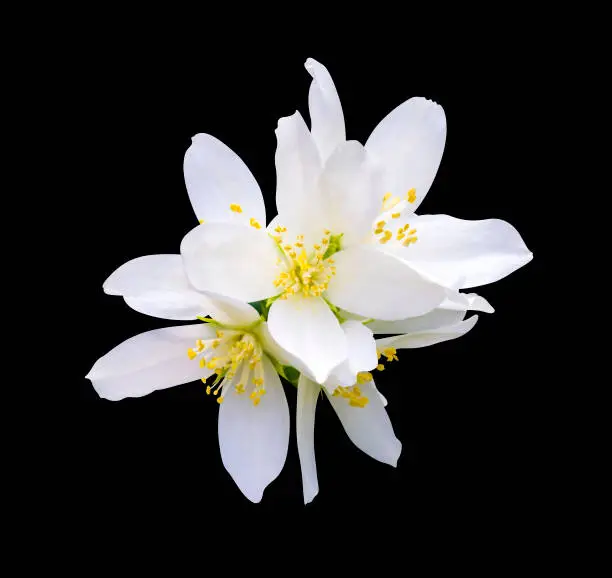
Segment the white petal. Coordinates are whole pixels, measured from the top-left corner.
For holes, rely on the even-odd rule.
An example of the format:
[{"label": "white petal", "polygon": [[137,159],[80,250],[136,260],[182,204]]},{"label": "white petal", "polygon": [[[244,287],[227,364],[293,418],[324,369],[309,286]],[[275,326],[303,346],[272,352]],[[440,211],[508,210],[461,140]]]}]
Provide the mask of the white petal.
[{"label": "white petal", "polygon": [[446,139],[446,117],[441,106],[422,97],[415,97],[404,102],[385,117],[374,130],[365,145],[369,153],[379,161],[384,168],[384,191],[403,198],[410,189],[416,188],[417,201],[407,210],[415,210],[426,195],[434,179],[441,161]]},{"label": "white petal", "polygon": [[199,367],[198,361],[189,359],[187,349],[194,347],[196,339],[207,339],[214,336],[214,330],[205,323],[165,328],[146,332],[135,336],[123,342],[98,360],[87,375],[100,397],[114,401],[129,397],[138,397],[146,395],[154,391],[193,381],[211,375],[211,370]]},{"label": "white petal", "polygon": [[270,361],[264,356],[262,360],[264,367],[264,380],[266,392],[258,406],[254,406],[248,394],[237,394],[231,386],[227,389],[228,393],[220,407],[218,427],[221,456],[224,466],[245,496],[253,502],[260,502],[265,488],[280,474],[286,458],[289,438],[289,412],[286,397],[281,382]]},{"label": "white petal", "polygon": [[402,264],[401,260],[392,255],[384,253],[373,246],[360,246],[341,251],[334,255],[338,274],[330,281],[326,295],[333,304],[353,313],[383,320],[394,320],[421,315],[431,310],[441,303],[445,296],[445,289],[425,279],[410,267]]},{"label": "white petal", "polygon": [[208,292],[206,294],[209,301],[210,316],[216,321],[227,326],[246,327],[255,323],[261,319],[259,314],[256,309],[247,303],[239,300],[214,293]]},{"label": "white petal", "polygon": [[323,383],[327,378],[332,370],[346,358],[348,353],[345,335],[338,321],[323,299],[315,297],[303,297],[299,295],[294,295],[286,299],[278,299],[271,306],[268,317],[268,327],[273,338],[281,347],[297,357],[308,367],[314,378],[318,383]]},{"label": "white petal", "polygon": [[440,304],[440,309],[445,309],[463,311],[471,310],[489,313],[494,313],[494,308],[490,305],[486,299],[474,293],[461,293],[450,290],[448,290],[446,299]]},{"label": "white petal", "polygon": [[[397,321],[381,321],[375,320],[367,325],[374,333],[379,334],[416,333],[456,324],[464,318],[466,311],[452,310],[437,308],[424,315],[405,319]],[[378,339],[377,343],[381,342]]]},{"label": "white petal", "polygon": [[[301,115],[297,112],[292,116],[279,119],[276,131],[277,145],[275,159],[277,178],[276,203],[279,216],[283,225],[293,230],[293,234],[304,234],[309,247],[313,241],[309,237],[310,233],[309,228],[315,226],[322,230],[327,226],[320,220],[321,208],[316,185],[321,172],[321,163],[317,149]],[[321,235],[317,233],[316,237],[319,241]]]},{"label": "white petal", "polygon": [[314,432],[316,405],[321,390],[320,386],[301,374],[298,383],[296,421],[296,433],[298,452],[301,466],[304,500],[305,505],[312,501],[319,491],[316,466],[314,442]]},{"label": "white petal", "polygon": [[176,320],[189,320],[209,314],[207,299],[195,290],[189,283],[184,270],[181,255],[164,254],[143,256],[127,262],[112,273],[103,284],[103,289],[107,294],[124,296],[127,304],[137,311],[151,316]]},{"label": "white petal", "polygon": [[362,145],[356,141],[349,141],[340,145],[326,162],[319,184],[320,194],[322,195],[326,217],[325,225],[336,235],[343,233],[342,243],[345,248],[356,243],[369,241],[372,231],[372,223],[379,213],[383,188],[380,171],[371,161]]},{"label": "white petal", "polygon": [[462,220],[445,215],[421,215],[414,221],[419,240],[405,249],[404,258],[418,270],[443,284],[448,284],[458,277],[464,278],[460,288],[474,287],[494,282],[508,275],[530,261],[533,256],[514,227],[505,221],[494,219],[475,221]]},{"label": "white petal", "polygon": [[278,255],[276,245],[263,228],[259,230],[244,225],[213,223],[197,226],[182,239],[181,250],[187,275],[192,284],[200,290],[212,292],[248,302],[254,302],[271,296],[279,292],[272,284],[277,275],[276,262]]},{"label": "white petal", "polygon": [[434,329],[430,329],[404,335],[398,335],[377,340],[377,346],[381,349],[385,347],[392,346],[398,349],[424,347],[450,340],[460,337],[472,329],[476,323],[479,315],[474,315],[468,319],[455,324]]},{"label": "white petal", "polygon": [[378,392],[371,382],[359,386],[363,396],[367,397],[369,401],[364,408],[349,406],[348,400],[340,396],[333,396],[326,392],[329,400],[337,414],[348,436],[355,445],[368,455],[377,460],[395,467],[401,451],[401,442],[396,438],[389,418],[378,393]]},{"label": "white petal", "polygon": [[345,126],[342,108],[336,88],[326,67],[310,57],[304,64],[313,79],[309,91],[309,109],[311,121],[311,132],[320,154],[324,162],[345,139]]},{"label": "white petal", "polygon": [[349,320],[340,325],[345,334],[348,347],[348,358],[333,370],[332,373],[324,385],[328,388],[328,391],[333,392],[338,385],[347,386],[355,385],[357,373],[368,371],[376,367],[378,363],[376,348],[376,343],[371,330],[359,321]]},{"label": "white petal", "polygon": [[151,291],[138,296],[125,296],[124,299],[128,306],[141,313],[158,318],[174,320],[193,320],[200,316],[210,315],[212,311],[208,305],[205,298],[201,295],[194,294],[193,296],[188,295],[162,291]]},{"label": "white petal", "polygon": [[[221,141],[208,134],[197,134],[192,139],[192,144],[186,152],[184,162],[184,174],[186,186],[192,206],[198,219],[208,222],[236,222],[248,224],[251,217],[257,219],[263,228],[266,222],[265,206],[259,186],[249,169],[239,157]],[[243,210],[240,214],[230,209],[230,204],[239,204]]]}]

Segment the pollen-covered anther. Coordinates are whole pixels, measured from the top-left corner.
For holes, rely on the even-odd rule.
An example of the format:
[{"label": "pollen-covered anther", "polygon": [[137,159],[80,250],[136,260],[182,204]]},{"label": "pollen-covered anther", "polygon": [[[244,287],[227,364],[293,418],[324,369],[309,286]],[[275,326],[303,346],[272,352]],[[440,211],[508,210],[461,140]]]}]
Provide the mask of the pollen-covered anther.
[{"label": "pollen-covered anther", "polygon": [[252,217],[251,217],[249,221],[250,225],[256,229],[261,229],[261,225],[258,221],[258,220]]},{"label": "pollen-covered anther", "polygon": [[357,375],[357,384],[363,385],[364,384],[369,382],[373,380],[373,375],[369,372],[359,372]]},{"label": "pollen-covered anther", "polygon": [[382,203],[382,208],[383,212],[389,211],[397,205],[402,200],[398,197],[391,196],[391,193],[387,193],[383,196]]},{"label": "pollen-covered anther", "polygon": [[388,242],[392,237],[393,235],[391,231],[389,230],[385,230],[382,238],[379,239],[379,243],[384,244]]},{"label": "pollen-covered anther", "polygon": [[398,361],[397,353],[396,348],[392,347],[388,347],[382,350],[382,354],[386,357],[387,362],[396,361]]},{"label": "pollen-covered anther", "polygon": [[358,385],[348,387],[338,386],[334,391],[332,395],[335,396],[340,396],[346,399],[351,407],[356,407],[363,408],[369,403],[369,399],[362,395],[361,391]]},{"label": "pollen-covered anther", "polygon": [[414,203],[416,200],[416,190],[415,188],[411,188],[407,193],[407,199],[409,203]]},{"label": "pollen-covered anther", "polygon": [[243,211],[241,205],[240,205],[236,203],[231,203],[230,206],[230,210],[237,213],[242,213]]}]

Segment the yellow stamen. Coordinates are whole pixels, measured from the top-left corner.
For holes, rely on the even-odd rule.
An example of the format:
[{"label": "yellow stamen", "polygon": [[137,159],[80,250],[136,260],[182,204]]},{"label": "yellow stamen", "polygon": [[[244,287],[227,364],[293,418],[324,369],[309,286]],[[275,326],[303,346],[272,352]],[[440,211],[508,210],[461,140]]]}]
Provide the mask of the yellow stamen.
[{"label": "yellow stamen", "polygon": [[257,229],[260,229],[261,227],[260,223],[255,218],[251,217],[249,222],[251,226]]},{"label": "yellow stamen", "polygon": [[222,404],[224,400],[224,397],[223,396],[219,396],[217,399],[217,403],[220,404]]},{"label": "yellow stamen", "polygon": [[411,188],[407,193],[407,198],[408,202],[413,203],[416,201],[416,190],[415,188]]},{"label": "yellow stamen", "polygon": [[243,211],[241,205],[235,203],[231,203],[230,206],[231,211],[238,213],[242,213]]},{"label": "yellow stamen", "polygon": [[401,215],[401,213],[392,213],[391,217],[394,219],[396,219],[400,217]]},{"label": "yellow stamen", "polygon": [[203,219],[199,219],[199,223],[202,224],[204,224],[205,220]]}]

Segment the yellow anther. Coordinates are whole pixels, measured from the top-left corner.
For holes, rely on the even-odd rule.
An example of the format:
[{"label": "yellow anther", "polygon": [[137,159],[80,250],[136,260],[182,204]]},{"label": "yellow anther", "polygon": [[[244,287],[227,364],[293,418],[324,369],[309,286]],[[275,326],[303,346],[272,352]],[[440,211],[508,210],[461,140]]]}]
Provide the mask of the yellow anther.
[{"label": "yellow anther", "polygon": [[401,213],[397,212],[399,213],[392,213],[391,217],[394,219],[396,219],[400,217],[401,215]]},{"label": "yellow anther", "polygon": [[213,357],[206,365],[208,369],[215,369],[217,364],[218,359],[219,358]]},{"label": "yellow anther", "polygon": [[418,239],[418,237],[409,237],[405,239],[402,244],[403,246],[407,246],[413,243],[416,243]]},{"label": "yellow anther", "polygon": [[206,366],[206,362],[205,358],[201,358],[199,361],[199,366],[203,368]]},{"label": "yellow anther", "polygon": [[353,407],[359,407],[363,408],[369,401],[367,397],[361,395],[361,391],[358,386],[344,387],[338,386],[331,395],[336,396],[340,396],[348,400],[349,405]]},{"label": "yellow anther", "polygon": [[375,224],[377,229],[383,229],[386,224],[387,223],[383,220],[382,220]]},{"label": "yellow anther", "polygon": [[390,192],[387,192],[383,197],[383,202],[388,200],[392,195]]},{"label": "yellow anther", "polygon": [[217,399],[217,403],[219,404],[223,403],[224,399],[224,397],[223,396],[219,396]]},{"label": "yellow anther", "polygon": [[392,237],[392,232],[388,230],[385,230],[384,233],[383,238],[379,239],[380,244],[384,244],[388,242]]},{"label": "yellow anther", "polygon": [[243,211],[241,205],[235,203],[231,203],[230,206],[231,211],[238,213],[242,213]]},{"label": "yellow anther", "polygon": [[416,190],[415,188],[411,188],[407,193],[407,198],[408,202],[413,203],[416,201]]},{"label": "yellow anther", "polygon": [[260,223],[255,218],[251,217],[249,222],[251,226],[257,229],[260,229],[261,227]]},{"label": "yellow anther", "polygon": [[206,394],[209,395],[210,395],[211,391],[211,386],[207,386],[206,389]]},{"label": "yellow anther", "polygon": [[216,340],[213,340],[212,345],[213,348],[217,348],[220,344],[222,342],[218,339],[214,339]]},{"label": "yellow anther", "polygon": [[284,247],[283,245],[283,250],[287,252],[291,251],[292,249],[291,245],[285,245]]},{"label": "yellow anther", "polygon": [[385,231],[384,230],[380,228],[376,228],[378,229],[375,229],[374,234],[377,235],[381,234]]},{"label": "yellow anther", "polygon": [[303,247],[303,243],[298,241],[298,242],[295,243],[295,247],[301,248]]},{"label": "yellow anther", "polygon": [[199,223],[202,224],[204,224],[205,220],[203,219],[199,219]]},{"label": "yellow anther", "polygon": [[191,348],[189,348],[187,352],[189,358],[193,360],[197,355],[195,351]]},{"label": "yellow anther", "polygon": [[325,235],[330,235],[331,233],[332,232],[328,229],[325,229],[324,232]]},{"label": "yellow anther", "polygon": [[360,384],[364,384],[369,382],[373,380],[373,375],[369,372],[361,372],[357,374],[357,383]]},{"label": "yellow anther", "polygon": [[245,392],[245,386],[241,383],[240,383],[236,385],[235,389],[236,393],[241,394]]},{"label": "yellow anther", "polygon": [[278,227],[275,227],[274,231],[278,233],[286,232],[286,228],[281,226],[276,226]]},{"label": "yellow anther", "polygon": [[397,240],[400,240],[404,238],[405,237],[405,233],[401,231],[398,231],[397,236]]},{"label": "yellow anther", "polygon": [[398,357],[397,356],[396,348],[392,347],[388,347],[384,349],[383,348],[382,353],[388,362],[395,361],[393,360],[398,361]]},{"label": "yellow anther", "polygon": [[382,364],[378,364],[376,368],[379,371],[383,371],[385,368],[386,367]]},{"label": "yellow anther", "polygon": [[263,378],[258,377],[254,377],[252,381],[253,381],[254,385],[258,386],[263,385],[264,381]]},{"label": "yellow anther", "polygon": [[258,406],[261,401],[261,398],[259,397],[257,397],[253,399],[253,402],[254,406]]},{"label": "yellow anther", "polygon": [[204,342],[200,339],[198,339],[197,341],[196,339],[196,344],[197,350],[198,352],[202,351],[205,347],[205,346]]}]

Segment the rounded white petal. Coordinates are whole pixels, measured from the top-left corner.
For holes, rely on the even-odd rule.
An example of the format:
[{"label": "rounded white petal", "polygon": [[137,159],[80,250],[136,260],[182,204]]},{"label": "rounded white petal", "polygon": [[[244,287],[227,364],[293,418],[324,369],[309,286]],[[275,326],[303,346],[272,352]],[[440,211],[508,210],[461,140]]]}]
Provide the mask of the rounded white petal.
[{"label": "rounded white petal", "polygon": [[371,330],[362,323],[354,320],[348,320],[340,325],[345,334],[348,347],[348,358],[333,370],[330,376],[324,384],[328,391],[333,392],[338,385],[347,386],[355,385],[357,373],[368,371],[376,367],[378,363],[376,348],[376,343]]},{"label": "rounded white petal", "polygon": [[452,325],[436,328],[426,329],[413,333],[384,338],[377,340],[377,345],[380,349],[391,346],[397,349],[425,347],[460,337],[465,334],[473,328],[477,321],[479,315],[474,315],[468,319]]},{"label": "rounded white petal", "polygon": [[301,374],[298,383],[296,419],[296,431],[297,445],[301,468],[302,476],[304,503],[306,504],[312,501],[319,491],[315,456],[314,439],[315,414],[317,401],[321,390],[320,386],[305,376]]},{"label": "rounded white petal", "polygon": [[262,360],[264,367],[264,381],[266,392],[262,397],[258,407],[254,405],[248,394],[237,394],[231,384],[227,389],[227,393],[219,411],[218,429],[221,458],[226,469],[245,496],[253,502],[260,502],[265,488],[279,475],[285,462],[289,439],[289,411],[283,386],[270,361],[264,356]]},{"label": "rounded white petal", "polygon": [[300,295],[294,295],[286,299],[278,299],[271,306],[268,317],[268,327],[273,338],[281,347],[299,359],[307,366],[315,381],[321,384],[325,381],[334,367],[346,359],[348,353],[345,335],[338,321],[323,299],[315,297],[304,297]]},{"label": "rounded white petal", "polygon": [[339,252],[333,256],[336,263],[337,273],[331,280],[327,289],[327,297],[335,305],[356,314],[383,320],[394,320],[421,315],[431,310],[441,303],[445,296],[445,289],[427,280],[393,255],[385,253],[372,246],[358,246]]},{"label": "rounded white petal", "polygon": [[[465,310],[450,310],[437,308],[424,315],[405,319],[397,321],[381,321],[375,320],[367,325],[375,334],[384,334],[413,333],[420,332],[456,324],[464,318],[466,313]],[[381,342],[378,339],[377,343]]]},{"label": "rounded white petal", "polygon": [[356,243],[369,242],[372,231],[372,222],[379,213],[383,191],[380,170],[375,167],[363,146],[356,141],[349,141],[340,145],[330,157],[324,167],[319,184],[326,217],[325,225],[336,235],[343,233],[342,244],[345,248]]},{"label": "rounded white petal", "polygon": [[125,296],[124,301],[134,310],[147,315],[163,319],[178,320],[193,320],[200,316],[204,316],[212,314],[212,310],[204,296],[197,294],[194,290],[193,295],[189,294],[182,294],[165,291],[152,291],[136,296]]},{"label": "rounded white petal", "polygon": [[[251,217],[257,219],[263,228],[266,222],[265,206],[259,186],[249,169],[239,157],[223,143],[211,135],[201,133],[194,136],[190,147],[186,152],[184,162],[184,174],[187,191],[193,208],[198,219],[207,222],[240,222],[248,225]],[[231,204],[239,204],[243,212],[237,213],[230,209]]]},{"label": "rounded white petal", "polygon": [[424,198],[433,182],[442,158],[446,136],[446,119],[442,106],[421,97],[415,97],[404,102],[385,117],[374,130],[365,145],[369,153],[379,161],[384,168],[384,191],[403,198],[410,189],[415,188],[417,199],[407,210],[415,210]]},{"label": "rounded white petal", "polygon": [[209,314],[207,299],[199,293],[190,285],[185,273],[181,256],[169,254],[143,256],[127,262],[112,273],[103,284],[103,289],[107,294],[124,296],[127,304],[137,311],[155,317],[177,320],[189,320]]},{"label": "rounded white petal", "polygon": [[114,401],[129,397],[138,397],[146,395],[154,391],[193,381],[211,375],[211,370],[199,367],[198,361],[189,359],[187,349],[194,347],[196,339],[207,339],[214,336],[214,330],[206,324],[198,324],[158,329],[137,335],[123,342],[98,360],[87,375],[100,397]]},{"label": "rounded white petal", "polygon": [[310,86],[309,95],[309,109],[311,121],[311,132],[320,154],[324,162],[345,139],[345,123],[341,103],[335,85],[327,68],[312,58],[308,58],[305,63],[305,67],[313,79]]},{"label": "rounded white petal", "polygon": [[244,225],[232,224],[212,223],[200,225],[188,233],[182,240],[181,251],[187,275],[191,283],[198,289],[212,292],[248,302],[254,302],[272,296],[278,292],[272,283],[277,275],[276,261],[278,257],[276,245],[263,228],[259,230]]},{"label": "rounded white petal", "polygon": [[229,297],[207,291],[206,296],[209,301],[210,316],[216,321],[224,325],[239,327],[246,327],[260,320],[260,315],[254,307],[242,301]]},{"label": "rounded white petal", "polygon": [[[283,225],[292,230],[293,234],[303,234],[309,246],[313,241],[309,236],[311,228],[316,227],[322,231],[327,225],[321,221],[322,213],[317,184],[321,171],[321,163],[317,149],[301,115],[297,112],[292,116],[279,119],[276,131],[277,145],[275,159],[277,178],[276,203],[279,217]],[[316,233],[314,242],[320,241],[321,233]]]},{"label": "rounded white petal", "polygon": [[391,423],[378,392],[371,382],[359,386],[363,395],[369,400],[365,408],[349,406],[348,400],[340,396],[333,396],[326,392],[327,397],[337,414],[347,434],[353,443],[366,454],[377,460],[395,467],[401,451],[401,443],[395,436]]},{"label": "rounded white petal", "polygon": [[414,222],[418,236],[418,241],[404,249],[402,257],[418,270],[442,284],[448,285],[461,276],[462,282],[459,288],[474,287],[494,282],[508,275],[530,261],[533,256],[514,227],[505,221],[494,219],[475,221],[462,220],[445,215],[421,215]]}]

